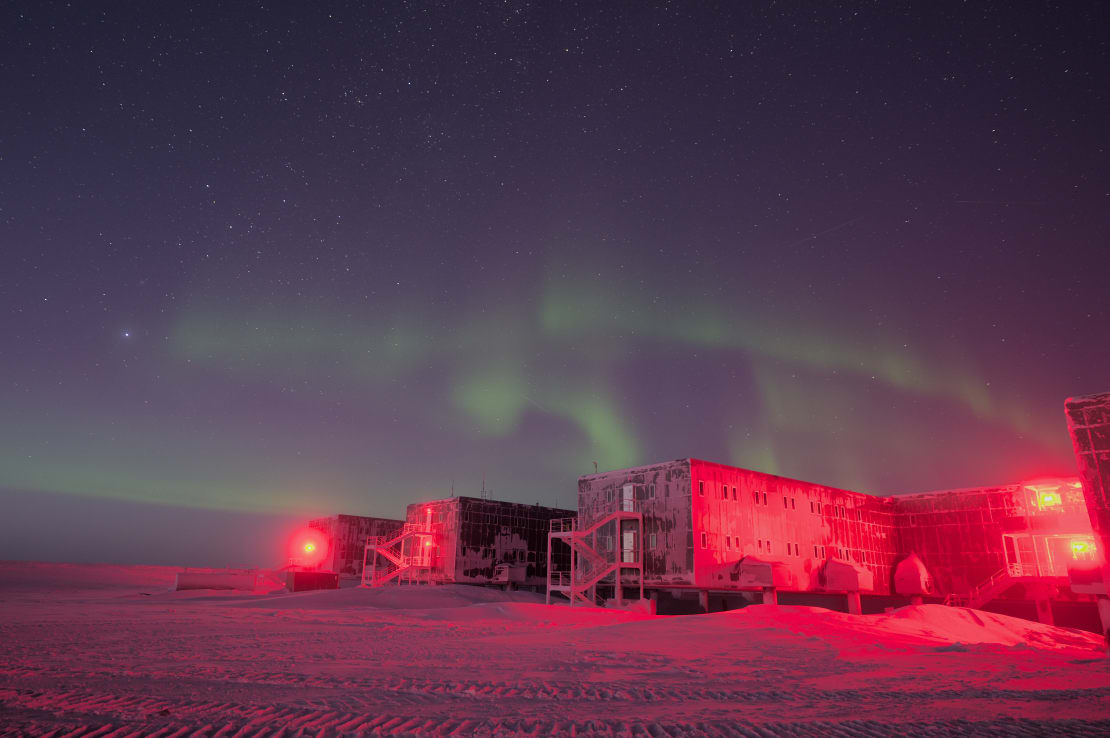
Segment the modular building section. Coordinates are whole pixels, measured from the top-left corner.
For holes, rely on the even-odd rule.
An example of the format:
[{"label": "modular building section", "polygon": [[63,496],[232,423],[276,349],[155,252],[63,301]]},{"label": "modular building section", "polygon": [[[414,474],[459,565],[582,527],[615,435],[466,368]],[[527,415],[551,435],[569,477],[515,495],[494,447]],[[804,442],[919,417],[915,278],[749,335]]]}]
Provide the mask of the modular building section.
[{"label": "modular building section", "polygon": [[[823,580],[823,565],[829,560],[865,567],[873,574],[873,587],[880,592],[887,592],[898,549],[893,523],[893,506],[890,500],[696,459],[681,459],[669,462],[584,476],[579,479],[579,528],[584,530],[620,507],[643,514],[644,585],[650,588],[743,589],[739,560],[775,562],[775,581],[792,590],[831,589]],[[600,552],[613,551],[615,532],[599,531]]]},{"label": "modular building section", "polygon": [[1067,578],[1068,567],[1092,557],[1095,546],[1081,485],[1076,479],[1045,479],[1010,485],[909,495],[892,498],[901,552],[915,552],[927,566],[934,579],[938,592],[945,594],[968,593],[1003,572],[1015,580]]},{"label": "modular building section", "polygon": [[407,525],[431,533],[425,543],[430,550],[426,562],[430,570],[428,578],[432,581],[477,584],[504,584],[540,588],[546,583],[548,532],[551,519],[574,517],[575,511],[473,497],[453,497],[429,502],[410,504],[407,509]]},{"label": "modular building section", "polygon": [[328,537],[328,549],[327,558],[320,564],[321,568],[341,574],[361,575],[364,561],[364,552],[366,540],[372,536],[391,536],[403,527],[402,520],[341,514],[309,521],[309,527],[320,531]]},{"label": "modular building section", "polygon": [[1065,410],[1090,519],[1104,556],[1110,552],[1110,392],[1067,399],[1065,403]]},{"label": "modular building section", "polygon": [[[811,592],[862,591],[876,594],[999,595],[1009,586],[1031,580],[1064,578],[1068,565],[1088,555],[1094,544],[1079,483],[1075,479],[1047,480],[1006,486],[892,497],[880,497],[695,459],[680,460],[580,477],[578,529],[586,530],[618,509],[643,514],[643,585],[656,589],[739,590],[756,588],[765,579],[777,590]],[[604,525],[596,533],[598,553],[606,557],[633,548]],[[905,577],[921,569],[921,588],[915,592],[895,587],[896,570]],[[997,592],[982,589],[989,579]]]}]

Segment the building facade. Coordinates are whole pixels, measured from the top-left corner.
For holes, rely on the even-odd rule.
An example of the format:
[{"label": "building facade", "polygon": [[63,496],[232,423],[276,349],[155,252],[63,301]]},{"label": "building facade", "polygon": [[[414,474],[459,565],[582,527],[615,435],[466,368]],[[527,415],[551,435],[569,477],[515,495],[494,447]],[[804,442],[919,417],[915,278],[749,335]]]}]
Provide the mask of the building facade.
[{"label": "building facade", "polygon": [[[886,499],[696,459],[681,459],[669,462],[584,476],[579,479],[579,528],[586,529],[618,506],[636,510],[643,515],[643,550],[645,586],[659,588],[729,589],[728,579],[719,578],[722,572],[746,557],[775,562],[792,583],[789,589],[804,590],[818,588],[821,565],[830,559],[869,565],[881,592],[898,552],[893,524],[893,508]],[[599,545],[603,553],[612,549],[615,534],[600,530]]]},{"label": "building facade", "polygon": [[[841,575],[831,576],[830,564],[859,572],[860,588],[877,595],[894,594],[895,569],[913,553],[931,576],[930,593],[940,597],[951,594],[969,595],[1001,572],[1014,579],[1067,577],[1067,565],[1088,555],[1095,545],[1078,480],[1046,480],[1006,486],[889,497],[879,497],[695,459],[678,460],[580,477],[578,528],[585,531],[620,508],[642,514],[643,584],[650,589],[747,590],[753,587],[739,570],[745,563],[762,562],[773,566],[776,587],[783,591],[810,592],[832,591],[843,588]],[[628,528],[619,533],[611,522],[597,530],[594,541],[600,556],[628,556]]]},{"label": "building facade", "polygon": [[1065,410],[1090,519],[1104,554],[1110,551],[1110,392],[1072,398],[1065,401]]},{"label": "building facade", "polygon": [[541,587],[546,580],[546,574],[549,524],[552,519],[575,517],[575,511],[465,496],[411,504],[407,508],[406,523],[431,533],[432,537],[427,540],[433,579],[444,582],[479,584],[510,584],[528,587]]},{"label": "building facade", "polygon": [[361,575],[363,566],[365,542],[370,536],[391,536],[403,527],[404,521],[384,518],[340,514],[328,517],[314,519],[309,521],[309,527],[321,531],[328,538],[328,553],[321,567],[342,575]]},{"label": "building facade", "polygon": [[379,586],[393,582],[489,584],[541,589],[546,581],[548,554],[548,533],[552,519],[573,519],[575,511],[472,497],[452,497],[408,505],[404,525],[391,536],[371,536],[365,542],[364,586]]},{"label": "building facade", "polygon": [[938,591],[947,594],[968,593],[1005,568],[1016,577],[1051,579],[1067,578],[1068,567],[1091,557],[1096,549],[1080,482],[1075,479],[1045,479],[996,487],[934,492],[889,498],[893,501],[900,551],[917,553],[929,568],[935,579]]}]

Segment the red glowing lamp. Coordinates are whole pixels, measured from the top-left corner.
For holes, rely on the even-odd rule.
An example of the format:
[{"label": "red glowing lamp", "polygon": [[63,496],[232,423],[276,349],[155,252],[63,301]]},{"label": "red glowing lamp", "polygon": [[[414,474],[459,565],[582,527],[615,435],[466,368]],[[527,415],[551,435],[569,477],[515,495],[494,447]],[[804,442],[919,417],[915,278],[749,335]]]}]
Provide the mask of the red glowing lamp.
[{"label": "red glowing lamp", "polygon": [[328,541],[324,533],[315,529],[307,528],[297,531],[290,540],[289,549],[289,563],[298,566],[315,567],[323,564],[328,552]]},{"label": "red glowing lamp", "polygon": [[1061,504],[1061,496],[1055,492],[1046,492],[1039,495],[1039,506],[1042,508],[1056,506]]},{"label": "red glowing lamp", "polygon": [[1071,541],[1071,547],[1074,557],[1077,558],[1088,556],[1094,553],[1095,547],[1092,541],[1081,539]]}]

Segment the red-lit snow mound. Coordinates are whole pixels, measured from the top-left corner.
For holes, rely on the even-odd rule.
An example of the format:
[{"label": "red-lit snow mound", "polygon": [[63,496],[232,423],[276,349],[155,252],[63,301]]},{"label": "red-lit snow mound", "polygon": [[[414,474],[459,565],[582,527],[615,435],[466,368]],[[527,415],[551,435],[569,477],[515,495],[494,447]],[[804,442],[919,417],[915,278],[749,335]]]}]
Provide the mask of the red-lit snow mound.
[{"label": "red-lit snow mound", "polygon": [[721,615],[738,619],[737,623],[746,628],[775,629],[802,636],[814,637],[842,646],[879,646],[883,648],[908,647],[921,645],[990,644],[1044,648],[1077,648],[1098,649],[1103,640],[1094,633],[1045,625],[1004,615],[963,608],[956,608],[939,605],[922,605],[899,608],[888,614],[868,615],[852,615],[819,608],[764,605],[758,605]]}]

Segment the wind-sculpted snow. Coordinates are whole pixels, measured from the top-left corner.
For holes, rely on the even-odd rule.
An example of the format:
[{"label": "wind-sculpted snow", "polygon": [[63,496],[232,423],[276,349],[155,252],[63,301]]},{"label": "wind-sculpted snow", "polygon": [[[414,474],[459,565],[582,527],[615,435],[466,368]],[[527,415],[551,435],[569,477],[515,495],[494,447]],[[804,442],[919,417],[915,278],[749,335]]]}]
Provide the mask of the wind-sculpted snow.
[{"label": "wind-sculpted snow", "polygon": [[975,611],[928,606],[863,618],[811,608],[761,606],[707,616],[663,617],[595,609],[542,606],[533,595],[463,587],[333,591],[282,595],[168,592],[173,572],[143,568],[0,564],[0,735],[316,736],[383,735],[845,736],[1082,735],[1110,734],[1110,665],[1093,635]]}]

